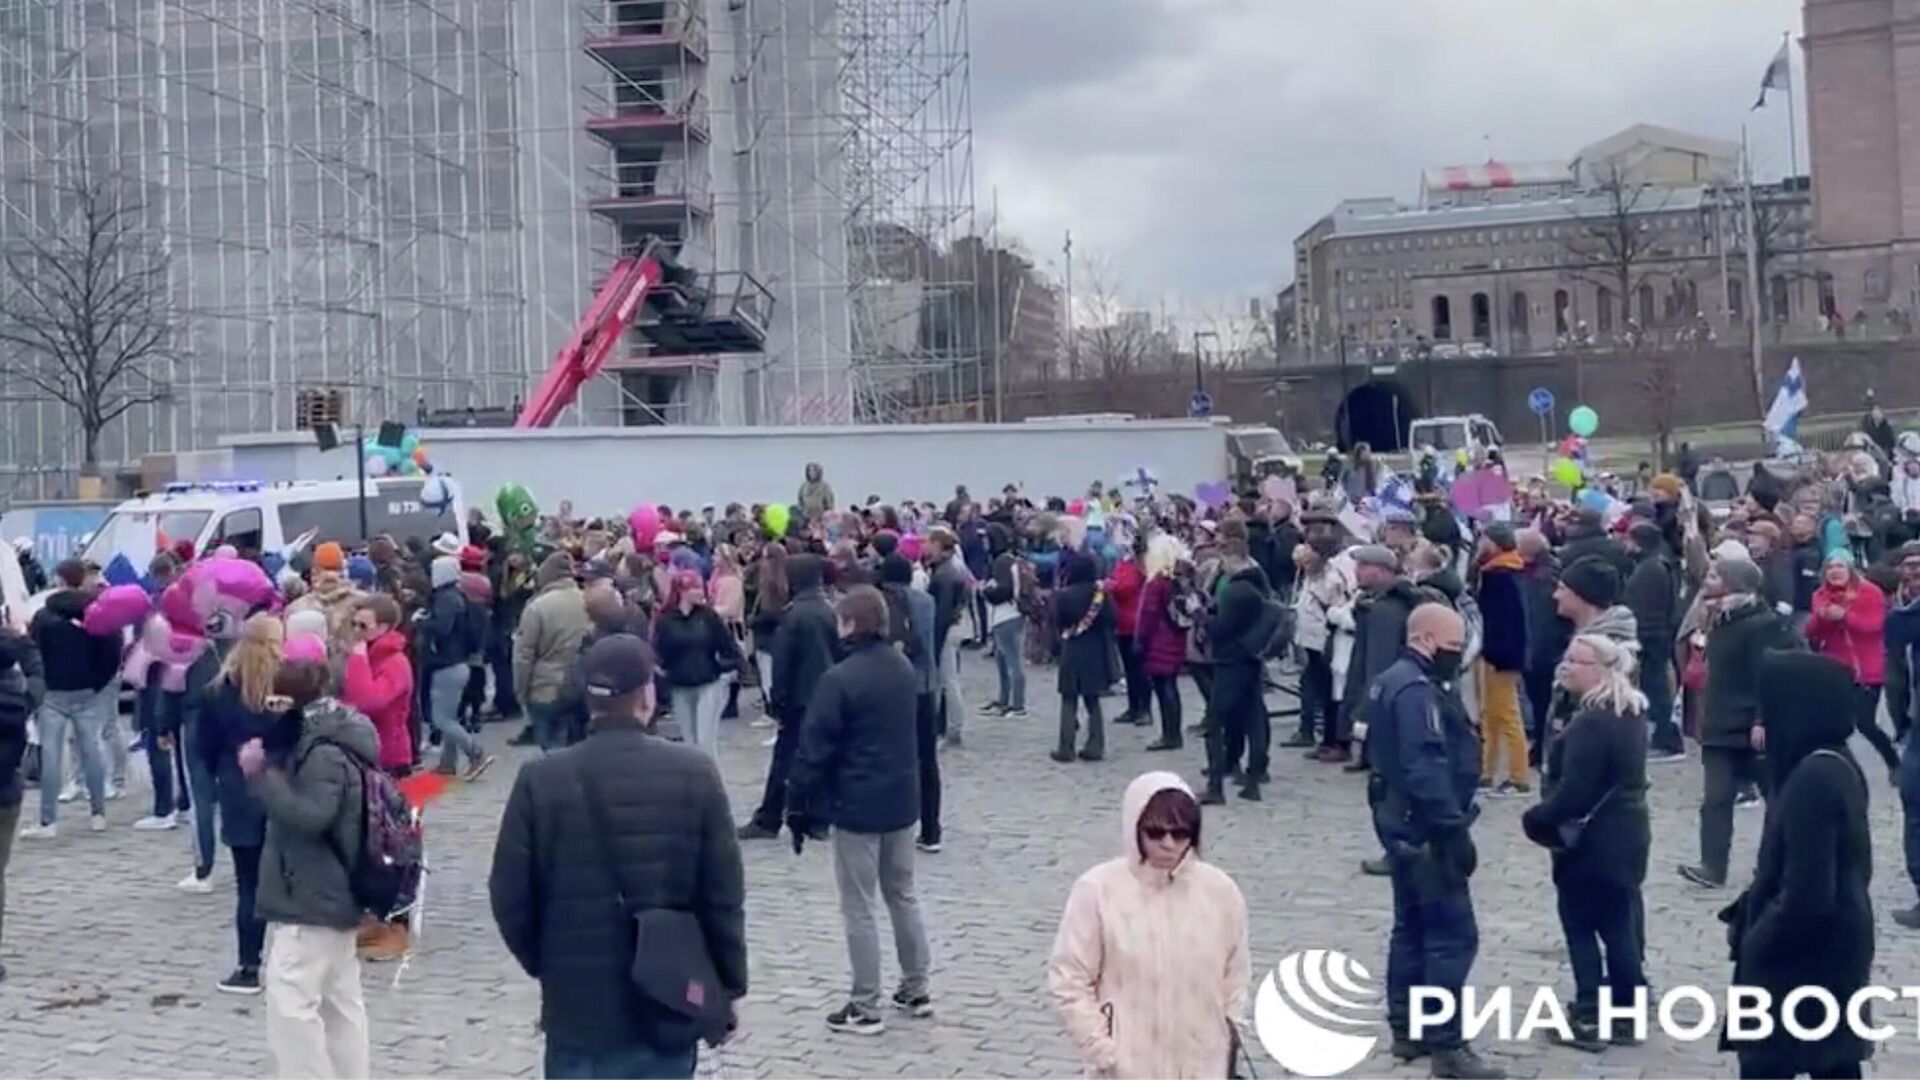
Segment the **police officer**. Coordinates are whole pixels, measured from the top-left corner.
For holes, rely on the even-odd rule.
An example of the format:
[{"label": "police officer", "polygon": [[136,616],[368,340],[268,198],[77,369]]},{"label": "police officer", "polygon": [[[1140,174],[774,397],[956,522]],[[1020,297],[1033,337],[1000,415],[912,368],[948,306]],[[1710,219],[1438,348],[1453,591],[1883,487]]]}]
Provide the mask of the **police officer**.
[{"label": "police officer", "polygon": [[1498,1080],[1506,1074],[1477,1055],[1461,1038],[1458,1017],[1415,1041],[1410,1032],[1412,987],[1437,987],[1453,993],[1456,1006],[1478,948],[1477,930],[1468,884],[1478,858],[1468,831],[1478,811],[1473,802],[1481,759],[1479,741],[1456,688],[1465,636],[1464,620],[1448,606],[1430,602],[1415,609],[1409,619],[1406,652],[1370,686],[1367,713],[1375,722],[1369,733],[1371,773],[1368,792],[1377,834],[1390,859],[1394,914],[1387,965],[1388,1013],[1395,1056],[1404,1062],[1432,1053],[1431,1076]]}]

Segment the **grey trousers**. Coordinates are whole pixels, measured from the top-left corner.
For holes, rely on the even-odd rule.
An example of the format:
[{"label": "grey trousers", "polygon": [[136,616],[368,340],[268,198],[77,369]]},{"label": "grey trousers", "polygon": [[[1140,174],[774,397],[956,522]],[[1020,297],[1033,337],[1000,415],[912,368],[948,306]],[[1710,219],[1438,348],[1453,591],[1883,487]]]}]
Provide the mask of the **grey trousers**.
[{"label": "grey trousers", "polygon": [[1704,771],[1700,826],[1701,867],[1720,882],[1726,881],[1733,830],[1733,816],[1736,797],[1742,785],[1748,781],[1765,787],[1760,755],[1745,747],[1704,746],[1700,755]]},{"label": "grey trousers", "polygon": [[902,970],[901,989],[911,996],[927,991],[931,956],[913,881],[914,826],[887,833],[869,834],[833,830],[833,861],[853,979],[850,1000],[857,1007],[870,1013],[878,1010],[881,981],[881,956],[875,916],[876,893],[884,900],[893,929],[898,961]]}]

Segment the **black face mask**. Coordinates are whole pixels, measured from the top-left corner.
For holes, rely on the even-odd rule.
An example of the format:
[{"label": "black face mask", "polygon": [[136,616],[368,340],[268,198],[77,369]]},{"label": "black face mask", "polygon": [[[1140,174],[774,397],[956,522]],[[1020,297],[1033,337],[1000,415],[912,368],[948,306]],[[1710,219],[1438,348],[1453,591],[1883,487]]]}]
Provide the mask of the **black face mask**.
[{"label": "black face mask", "polygon": [[1428,674],[1436,682],[1446,683],[1454,681],[1460,673],[1463,656],[1461,649],[1436,649],[1429,661]]}]

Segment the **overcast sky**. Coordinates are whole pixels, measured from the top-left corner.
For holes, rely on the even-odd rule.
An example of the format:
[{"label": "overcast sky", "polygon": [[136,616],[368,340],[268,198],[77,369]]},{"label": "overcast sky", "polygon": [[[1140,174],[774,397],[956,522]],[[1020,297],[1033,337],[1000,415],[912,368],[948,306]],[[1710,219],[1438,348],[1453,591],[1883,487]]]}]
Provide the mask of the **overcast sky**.
[{"label": "overcast sky", "polygon": [[1640,121],[1737,140],[1742,122],[1752,121],[1758,171],[1775,176],[1788,170],[1785,102],[1749,114],[1761,77],[1785,30],[1795,31],[1795,87],[1801,87],[1798,0],[1000,0],[970,0],[977,202],[984,223],[998,189],[1002,238],[1017,236],[1058,278],[1062,237],[1071,228],[1077,253],[1103,261],[1143,305],[1211,309],[1274,293],[1291,278],[1291,241],[1342,198],[1384,194],[1412,201],[1422,167],[1483,161],[1488,150],[1503,161],[1566,159],[1582,146]]}]

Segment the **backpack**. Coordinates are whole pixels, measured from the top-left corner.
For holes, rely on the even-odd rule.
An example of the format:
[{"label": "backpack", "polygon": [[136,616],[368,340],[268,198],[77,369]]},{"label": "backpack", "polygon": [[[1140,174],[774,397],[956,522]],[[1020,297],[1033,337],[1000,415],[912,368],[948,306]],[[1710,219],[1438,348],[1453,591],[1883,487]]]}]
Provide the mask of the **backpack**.
[{"label": "backpack", "polygon": [[1281,659],[1289,653],[1293,640],[1296,616],[1294,609],[1269,593],[1263,598],[1261,615],[1247,633],[1245,640],[1248,653],[1261,661]]},{"label": "backpack", "polygon": [[332,745],[339,749],[359,777],[362,796],[361,834],[357,860],[343,860],[347,869],[351,894],[359,907],[378,918],[387,919],[411,908],[417,899],[424,872],[423,834],[418,817],[391,775],[365,760],[352,749],[334,740],[317,739],[313,746]]}]

